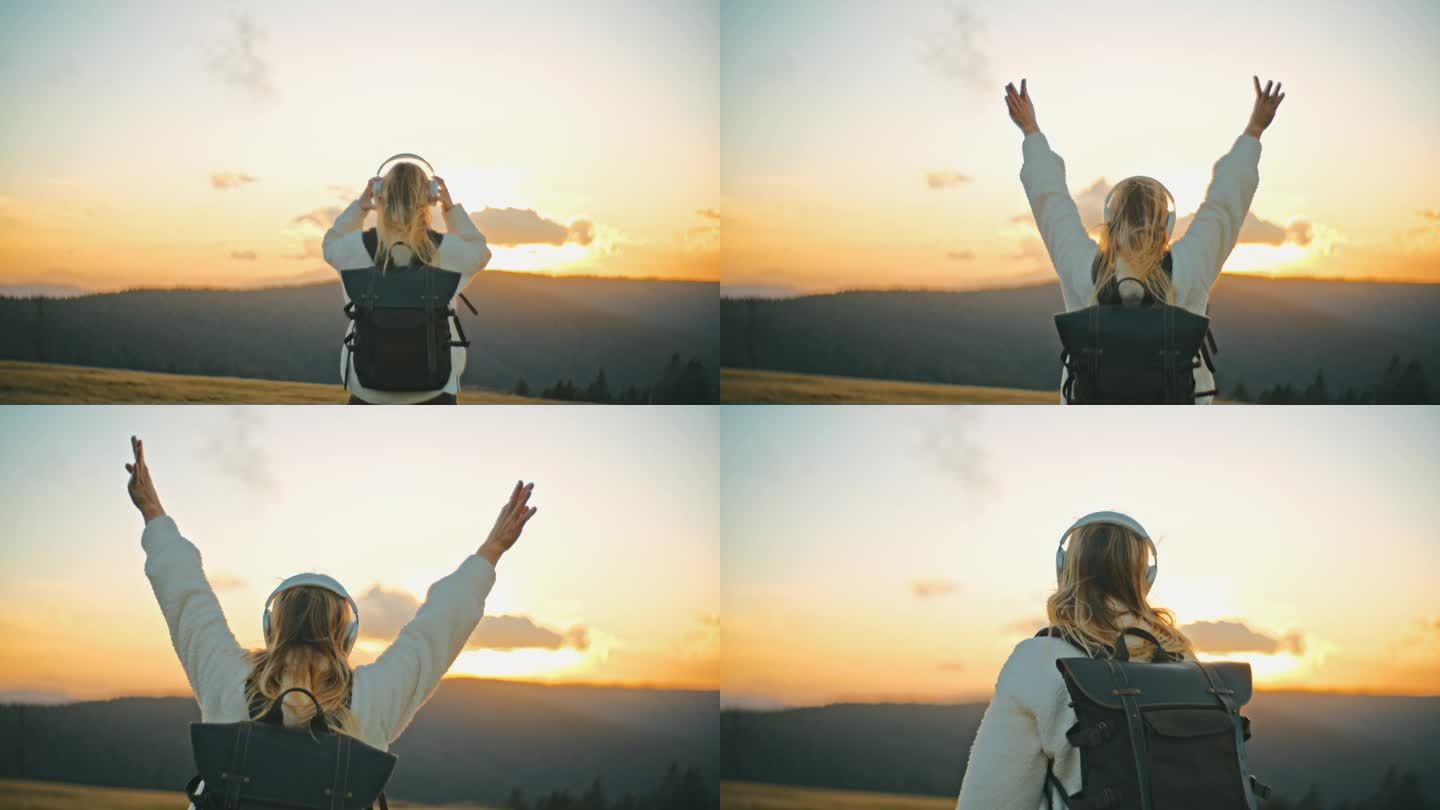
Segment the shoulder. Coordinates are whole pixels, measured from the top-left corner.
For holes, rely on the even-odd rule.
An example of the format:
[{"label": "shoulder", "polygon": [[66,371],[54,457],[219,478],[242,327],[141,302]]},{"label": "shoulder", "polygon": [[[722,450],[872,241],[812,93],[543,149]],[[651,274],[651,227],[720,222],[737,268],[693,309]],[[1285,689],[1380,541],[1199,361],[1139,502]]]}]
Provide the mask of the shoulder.
[{"label": "shoulder", "polygon": [[1027,639],[1017,644],[1002,668],[997,679],[996,692],[1012,696],[1022,703],[1036,706],[1048,703],[1057,690],[1063,689],[1064,685],[1055,663],[1060,658],[1083,657],[1083,652],[1067,642],[1057,638],[1038,637]]}]

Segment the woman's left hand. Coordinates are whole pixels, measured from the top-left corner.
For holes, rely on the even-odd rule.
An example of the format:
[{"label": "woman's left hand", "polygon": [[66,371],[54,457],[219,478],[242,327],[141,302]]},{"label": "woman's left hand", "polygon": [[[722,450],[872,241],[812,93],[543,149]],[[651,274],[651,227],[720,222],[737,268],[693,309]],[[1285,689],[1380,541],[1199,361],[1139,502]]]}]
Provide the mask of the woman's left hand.
[{"label": "woman's left hand", "polygon": [[454,204],[447,186],[443,178],[436,176],[434,177],[439,189],[439,200],[442,205],[442,210],[447,211],[454,206]]},{"label": "woman's left hand", "polygon": [[374,194],[374,188],[377,181],[381,181],[382,177],[372,177],[372,178],[365,183],[364,190],[358,200],[360,206],[362,210],[369,211],[375,207]]},{"label": "woman's left hand", "polygon": [[132,451],[134,455],[134,463],[125,465],[126,470],[131,474],[128,484],[128,490],[132,501],[141,513],[146,523],[166,513],[160,503],[157,492],[144,459],[143,444],[137,437],[132,436]]}]

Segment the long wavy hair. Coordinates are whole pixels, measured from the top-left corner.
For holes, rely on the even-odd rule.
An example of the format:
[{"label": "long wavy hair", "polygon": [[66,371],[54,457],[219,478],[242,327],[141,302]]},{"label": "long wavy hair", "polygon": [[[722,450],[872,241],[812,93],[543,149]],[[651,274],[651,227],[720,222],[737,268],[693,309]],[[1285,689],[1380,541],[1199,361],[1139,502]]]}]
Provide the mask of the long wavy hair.
[{"label": "long wavy hair", "polygon": [[[246,685],[246,701],[253,706],[257,696],[263,699],[264,709],[268,709],[280,693],[290,687],[304,687],[315,695],[330,728],[357,737],[360,725],[347,705],[352,681],[352,673],[344,643],[345,631],[352,617],[348,601],[325,589],[311,586],[299,586],[280,592],[271,604],[271,630],[266,649],[251,652],[251,673]],[[315,713],[314,706],[303,694],[291,693],[284,700],[293,724],[307,724]]]},{"label": "long wavy hair", "polygon": [[[1071,536],[1056,590],[1047,600],[1047,613],[1050,625],[1090,655],[1103,654],[1113,646],[1119,633],[1128,626],[1138,626],[1152,633],[1166,651],[1193,657],[1193,644],[1176,626],[1172,612],[1148,604],[1145,572],[1149,564],[1149,547],[1144,538],[1125,527],[1112,524],[1091,524],[1076,530]],[[1131,652],[1137,656],[1148,656],[1154,652],[1150,643],[1132,636],[1125,636]]]},{"label": "long wavy hair", "polygon": [[1168,214],[1168,197],[1164,189],[1150,178],[1132,177],[1119,182],[1112,192],[1110,203],[1111,221],[1101,229],[1098,249],[1092,267],[1093,287],[1089,303],[1097,304],[1100,291],[1116,279],[1118,262],[1123,260],[1133,275],[1156,300],[1169,304],[1174,304],[1174,288],[1162,267],[1163,256],[1171,249],[1165,226]]},{"label": "long wavy hair", "polygon": [[412,163],[401,162],[394,165],[383,178],[377,206],[377,239],[376,264],[385,267],[391,248],[397,241],[404,242],[421,262],[428,265],[433,263],[436,251],[428,235],[431,219],[430,179],[420,167]]}]

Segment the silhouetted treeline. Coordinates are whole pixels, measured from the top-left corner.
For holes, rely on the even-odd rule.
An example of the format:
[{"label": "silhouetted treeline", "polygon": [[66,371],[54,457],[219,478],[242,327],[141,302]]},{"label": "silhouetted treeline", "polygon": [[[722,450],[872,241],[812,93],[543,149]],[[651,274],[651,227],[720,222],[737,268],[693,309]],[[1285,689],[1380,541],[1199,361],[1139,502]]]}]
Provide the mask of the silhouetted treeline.
[{"label": "silhouetted treeline", "polygon": [[[337,282],[306,286],[240,291],[204,290],[139,290],[66,299],[0,297],[0,359],[60,363],[174,373],[340,384],[340,342],[347,325]],[[718,388],[718,326],[714,312],[715,285],[645,281],[610,281],[602,285],[583,285],[577,280],[482,272],[467,294],[481,312],[478,317],[461,308],[461,322],[471,345],[462,382],[468,386],[507,391],[519,376],[534,380],[587,379],[598,367],[606,370],[610,387],[651,386],[671,354],[697,358]]]},{"label": "silhouetted treeline", "polygon": [[[607,404],[706,404],[718,402],[719,393],[718,386],[711,383],[711,377],[696,357],[682,363],[678,353],[672,356],[656,381],[650,385],[639,388],[632,384],[617,393],[612,393],[605,369],[601,367],[588,385],[581,387],[569,379],[560,380],[539,392],[539,396],[546,399]],[[527,380],[522,377],[515,385],[513,393],[520,396],[534,396]]]},{"label": "silhouetted treeline", "polygon": [[[1059,344],[1052,317],[1062,306],[1056,284],[970,292],[908,291],[860,291],[782,299],[724,299],[721,304],[721,364],[726,367],[938,383],[1055,390],[1060,383]],[[1219,346],[1218,383],[1228,393],[1241,383],[1253,392],[1285,383],[1303,390],[1316,368],[1323,368],[1333,396],[1351,386],[1360,398],[1393,354],[1424,359],[1440,356],[1440,286],[1277,280],[1226,276],[1211,296],[1210,317]]]},{"label": "silhouetted treeline", "polygon": [[[1333,398],[1323,371],[1318,371],[1309,386],[1299,389],[1289,384],[1279,384],[1263,391],[1255,401],[1261,404],[1309,405],[1410,404],[1440,403],[1440,387],[1431,386],[1419,361],[1413,359],[1403,363],[1398,354],[1392,356],[1379,381],[1372,386],[1360,390],[1348,385],[1339,396]],[[1252,402],[1250,393],[1243,383],[1236,385],[1230,398],[1242,402]]]},{"label": "silhouetted treeline", "polygon": [[1367,799],[1334,803],[1326,802],[1313,787],[1298,800],[1293,801],[1285,797],[1274,796],[1260,805],[1266,810],[1440,810],[1440,802],[1427,795],[1416,773],[1410,770],[1400,773],[1393,766],[1386,771],[1376,793]]},{"label": "silhouetted treeline", "polygon": [[[614,794],[652,795],[660,776],[673,761],[699,769],[706,787],[717,783],[716,693],[541,685],[447,678],[390,750],[400,757],[387,791],[392,798],[429,804],[477,803],[498,806],[516,786],[532,797],[589,784],[598,776]],[[44,780],[113,787],[179,791],[194,773],[188,726],[201,718],[193,698],[122,698],[113,700],[57,705],[0,705],[0,778]]]},{"label": "silhouetted treeline", "polygon": [[640,796],[627,794],[610,802],[600,779],[596,779],[587,790],[576,796],[567,791],[554,791],[539,797],[532,804],[519,787],[513,789],[505,805],[508,810],[687,810],[719,807],[719,792],[707,785],[701,772],[692,768],[681,770],[677,763],[671,763],[659,785],[653,792]]}]

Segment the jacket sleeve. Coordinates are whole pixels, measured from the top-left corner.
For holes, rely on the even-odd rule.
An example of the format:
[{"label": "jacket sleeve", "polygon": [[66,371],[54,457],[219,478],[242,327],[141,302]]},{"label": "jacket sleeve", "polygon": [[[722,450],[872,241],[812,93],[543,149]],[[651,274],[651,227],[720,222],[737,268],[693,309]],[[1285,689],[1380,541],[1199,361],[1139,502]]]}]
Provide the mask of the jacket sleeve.
[{"label": "jacket sleeve", "polygon": [[477,273],[487,265],[492,256],[485,237],[461,205],[457,204],[444,213],[448,237],[441,242],[439,264],[466,274]]},{"label": "jacket sleeve", "polygon": [[495,569],[488,561],[473,554],[456,571],[433,584],[413,619],[405,625],[389,648],[372,663],[355,669],[356,708],[363,723],[377,729],[387,741],[393,741],[401,734],[440,682],[483,616],[485,600],[495,581]]},{"label": "jacket sleeve", "polygon": [[1053,658],[1043,655],[1041,645],[1022,642],[1010,656],[999,675],[994,696],[984,714],[973,743],[957,803],[957,810],[1011,810],[1035,807],[1040,803],[1045,781],[1046,759],[1037,709],[1046,710],[1058,700],[1063,702],[1065,689],[1053,667]]},{"label": "jacket sleeve", "polygon": [[1051,149],[1045,136],[1037,132],[1026,136],[1022,143],[1023,161],[1020,176],[1041,238],[1062,284],[1067,302],[1088,300],[1091,283],[1089,271],[1097,246],[1082,224],[1077,207],[1068,190],[1063,159]]},{"label": "jacket sleeve", "polygon": [[366,216],[366,211],[361,208],[358,199],[350,204],[337,218],[334,224],[325,232],[322,243],[322,250],[325,261],[336,270],[345,270],[371,266],[372,261],[364,247],[363,240],[359,232]]},{"label": "jacket sleeve", "polygon": [[172,642],[193,692],[202,708],[214,704],[224,690],[238,689],[249,669],[248,657],[232,634],[213,590],[204,574],[199,550],[180,534],[172,518],[166,515],[151,520],[143,531],[141,543],[146,555],[144,568],[167,624]]},{"label": "jacket sleeve", "polygon": [[1177,242],[1172,250],[1189,258],[1186,265],[1200,269],[1199,277],[1177,279],[1177,284],[1186,284],[1190,291],[1209,290],[1216,280],[1226,259],[1234,248],[1259,182],[1258,163],[1261,151],[1260,141],[1249,135],[1240,135],[1230,150],[1215,164],[1211,181],[1203,201],[1184,236]]}]

